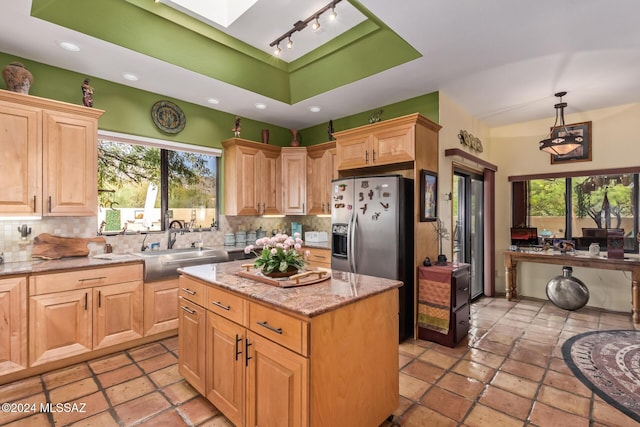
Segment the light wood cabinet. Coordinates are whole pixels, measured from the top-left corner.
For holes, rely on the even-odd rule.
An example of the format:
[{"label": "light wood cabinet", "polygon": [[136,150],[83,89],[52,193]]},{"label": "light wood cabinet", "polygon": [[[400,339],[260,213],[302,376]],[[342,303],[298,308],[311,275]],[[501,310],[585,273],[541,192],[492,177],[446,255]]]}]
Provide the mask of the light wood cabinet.
[{"label": "light wood cabinet", "polygon": [[210,311],[207,315],[206,344],[206,391],[205,396],[236,426],[244,426],[245,375],[246,369],[245,365],[246,361],[245,355],[247,343],[246,339],[246,331],[244,327]]},{"label": "light wood cabinet", "polygon": [[331,214],[331,195],[332,197],[331,184],[332,180],[338,178],[335,162],[336,154],[336,142],[329,142],[308,147],[307,152],[307,213],[311,215],[327,214]]},{"label": "light wood cabinet", "polygon": [[26,276],[9,278],[0,280],[0,313],[2,313],[2,318],[0,318],[0,376],[3,375],[25,369],[28,363],[27,358],[27,280]]},{"label": "light wood cabinet", "polygon": [[331,249],[327,249],[314,247],[304,247],[304,253],[308,252],[308,256],[306,258],[308,262],[308,267],[315,268],[320,267],[330,269],[331,267]]},{"label": "light wood cabinet", "polygon": [[178,365],[179,373],[201,394],[205,393],[205,360],[206,355],[205,351],[206,313],[204,309],[198,305],[181,297],[179,299],[179,332],[178,336],[179,344],[179,361]]},{"label": "light wood cabinet", "polygon": [[305,214],[306,202],[306,193],[307,171],[306,163],[307,159],[307,150],[303,147],[285,147],[281,149],[282,165],[283,214],[300,215]]},{"label": "light wood cabinet", "polygon": [[29,366],[36,366],[118,344],[143,336],[142,291],[142,264],[132,264],[130,265],[97,269],[86,269],[65,273],[51,273],[29,277]]},{"label": "light wood cabinet", "polygon": [[251,359],[248,365],[247,398],[247,426],[302,427],[309,425],[308,378],[308,359],[285,349],[269,340],[253,332],[248,332],[248,340],[251,344]]},{"label": "light wood cabinet", "polygon": [[[337,153],[337,170],[344,170],[355,169],[416,161],[416,126],[421,126],[428,121],[417,114],[413,114],[335,133]],[[427,126],[432,127],[430,121]]]},{"label": "light wood cabinet", "polygon": [[[206,397],[237,426],[280,426],[317,427],[339,425],[379,425],[397,408],[399,388],[397,343],[398,339],[398,290],[394,289],[310,318],[269,306],[243,295],[225,290],[213,284],[183,275],[180,279],[180,287],[195,290],[202,286],[207,287],[207,297],[204,304],[207,311],[207,326],[205,336],[201,337],[196,321],[179,330],[180,343],[179,354],[180,362],[198,366],[197,353],[205,358]],[[192,378],[184,376],[197,389],[202,386],[202,372]],[[191,311],[195,313],[200,306],[192,304]],[[203,341],[207,350],[199,353]]]},{"label": "light wood cabinet", "polygon": [[0,179],[4,184],[0,194],[0,215],[90,216],[97,214],[97,121],[103,111],[76,105],[0,90],[0,132],[8,137],[10,142],[0,156]]},{"label": "light wood cabinet", "polygon": [[93,294],[95,310],[93,317],[93,349],[103,348],[123,342],[143,337],[143,318],[142,314],[143,304],[143,283],[138,281],[124,283],[93,288]]},{"label": "light wood cabinet", "polygon": [[144,314],[144,335],[146,336],[176,329],[178,328],[178,290],[179,282],[178,278],[145,283],[143,292]]},{"label": "light wood cabinet", "polygon": [[237,138],[223,141],[224,154],[225,215],[252,215],[277,214],[282,213],[282,195],[281,191],[282,165],[280,147],[271,146]]}]

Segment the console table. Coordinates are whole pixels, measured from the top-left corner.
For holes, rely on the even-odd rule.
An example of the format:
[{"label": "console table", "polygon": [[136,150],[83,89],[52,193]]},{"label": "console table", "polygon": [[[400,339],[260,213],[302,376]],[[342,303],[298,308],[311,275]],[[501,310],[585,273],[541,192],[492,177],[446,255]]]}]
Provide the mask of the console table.
[{"label": "console table", "polygon": [[517,266],[518,262],[525,262],[540,263],[612,270],[621,271],[630,271],[632,278],[632,312],[633,322],[637,324],[640,323],[640,259],[610,259],[602,257],[594,257],[586,255],[580,255],[562,254],[546,252],[529,252],[505,251],[504,256],[506,291],[506,297],[509,301],[517,296]]}]

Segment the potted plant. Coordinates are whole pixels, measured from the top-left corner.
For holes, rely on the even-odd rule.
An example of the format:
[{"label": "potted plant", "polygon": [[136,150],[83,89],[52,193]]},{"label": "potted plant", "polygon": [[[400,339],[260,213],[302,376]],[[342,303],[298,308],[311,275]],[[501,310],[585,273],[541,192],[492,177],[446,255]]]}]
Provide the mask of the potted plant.
[{"label": "potted plant", "polygon": [[[302,247],[303,241],[300,237],[300,233],[294,233],[293,238],[285,234],[277,234],[272,237],[264,237],[256,240],[255,245],[262,248],[254,262],[255,269],[261,268],[263,274],[270,277],[287,277],[297,273],[299,270],[303,269],[306,262],[302,252]],[[244,250],[245,253],[253,252],[254,245],[247,245]]]}]

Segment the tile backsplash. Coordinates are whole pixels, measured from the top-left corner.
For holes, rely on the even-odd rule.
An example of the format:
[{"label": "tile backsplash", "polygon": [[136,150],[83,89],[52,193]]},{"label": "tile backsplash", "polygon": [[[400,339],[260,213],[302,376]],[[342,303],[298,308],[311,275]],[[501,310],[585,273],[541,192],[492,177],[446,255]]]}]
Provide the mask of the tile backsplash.
[{"label": "tile backsplash", "polygon": [[[47,217],[40,220],[0,220],[0,252],[4,253],[4,262],[22,262],[31,260],[31,256],[34,238],[40,234],[45,233],[63,237],[92,237],[96,236],[98,228],[96,217]],[[200,236],[205,246],[216,246],[223,245],[225,233],[240,231],[256,230],[261,227],[269,234],[274,230],[284,230],[287,234],[291,234],[291,223],[295,221],[302,224],[302,231],[330,231],[331,218],[311,216],[290,216],[275,218],[236,216],[219,216],[219,230],[177,234],[174,248],[181,248],[190,247]],[[140,251],[145,235],[137,234],[128,234],[124,235],[104,235],[106,242],[112,244],[114,253],[125,253],[133,251]],[[168,242],[168,236],[166,232],[150,232],[146,238],[145,245],[149,246],[155,242],[159,242],[161,250],[167,248]],[[92,255],[102,253],[104,249],[102,244],[90,243],[88,247]],[[24,225],[32,230],[26,240],[22,240],[19,230]]]}]

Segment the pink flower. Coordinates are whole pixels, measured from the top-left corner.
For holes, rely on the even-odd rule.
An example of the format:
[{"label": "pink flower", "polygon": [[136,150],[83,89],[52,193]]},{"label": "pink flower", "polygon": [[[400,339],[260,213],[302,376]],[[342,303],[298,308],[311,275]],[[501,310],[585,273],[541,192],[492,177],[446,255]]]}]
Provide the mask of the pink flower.
[{"label": "pink flower", "polygon": [[254,246],[253,245],[249,245],[244,248],[244,253],[247,254],[248,254],[253,250]]},{"label": "pink flower", "polygon": [[294,237],[297,239],[301,237],[301,234],[299,232],[295,232],[293,236]]},{"label": "pink flower", "polygon": [[295,244],[294,248],[298,251],[301,250],[302,246],[299,244]]},{"label": "pink flower", "polygon": [[276,248],[272,248],[270,252],[272,255],[276,255],[278,251],[277,250]]}]

